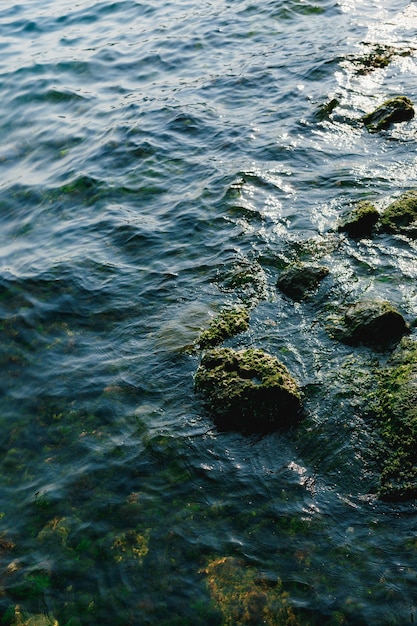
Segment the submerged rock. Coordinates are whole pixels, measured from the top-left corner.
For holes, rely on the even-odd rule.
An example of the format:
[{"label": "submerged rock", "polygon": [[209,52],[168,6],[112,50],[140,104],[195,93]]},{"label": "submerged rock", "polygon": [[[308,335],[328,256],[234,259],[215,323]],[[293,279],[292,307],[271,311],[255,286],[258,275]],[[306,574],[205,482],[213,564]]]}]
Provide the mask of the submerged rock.
[{"label": "submerged rock", "polygon": [[415,113],[412,102],[407,96],[398,96],[384,102],[372,112],[362,117],[362,119],[366,127],[369,132],[376,132],[387,129],[394,123],[412,120]]},{"label": "submerged rock", "polygon": [[235,307],[237,308],[224,310],[213,320],[208,328],[200,334],[197,343],[200,348],[204,349],[209,347],[213,347],[223,342],[224,340],[247,330],[249,326],[249,315],[248,310],[244,307]]},{"label": "submerged rock", "polygon": [[223,617],[223,624],[229,626],[246,626],[260,624],[268,626],[286,625],[291,626],[297,626],[301,624],[289,601],[289,594],[283,589],[281,581],[278,577],[272,580],[259,575],[259,568],[248,566],[242,561],[234,557],[227,556],[214,559],[209,562],[204,572],[209,590],[213,600],[220,610]]},{"label": "submerged rock", "polygon": [[322,280],[328,275],[329,269],[324,266],[311,263],[298,263],[285,268],[277,281],[277,287],[285,294],[295,300],[301,300],[317,288]]},{"label": "submerged rock", "polygon": [[375,225],[379,219],[379,213],[375,206],[370,201],[360,201],[357,205],[338,227],[338,232],[344,232],[349,236],[353,238],[364,238],[370,236]]},{"label": "submerged rock", "polygon": [[408,333],[409,329],[402,315],[387,301],[371,300],[373,301],[362,301],[352,305],[348,306],[340,320],[340,326],[331,330],[334,337],[349,345],[363,345],[383,350],[398,342],[402,336]]},{"label": "submerged rock", "polygon": [[220,426],[226,428],[236,428],[246,431],[263,431],[281,427],[286,428],[292,426],[299,420],[301,413],[301,394],[296,381],[290,374],[285,366],[275,357],[259,349],[249,349],[238,351],[228,348],[216,348],[204,354],[195,376],[195,389],[202,394],[206,405]]},{"label": "submerged rock", "polygon": [[413,498],[417,498],[417,341],[409,339],[404,339],[393,357],[388,367],[383,370],[379,377],[379,383],[376,395],[375,415],[377,419],[377,423],[385,448],[382,455],[382,467],[379,494],[382,499],[395,501]]},{"label": "submerged rock", "polygon": [[410,190],[401,195],[398,199],[391,203],[383,212],[381,216],[381,226],[386,232],[390,232],[406,234],[415,237],[417,236],[417,190]]}]

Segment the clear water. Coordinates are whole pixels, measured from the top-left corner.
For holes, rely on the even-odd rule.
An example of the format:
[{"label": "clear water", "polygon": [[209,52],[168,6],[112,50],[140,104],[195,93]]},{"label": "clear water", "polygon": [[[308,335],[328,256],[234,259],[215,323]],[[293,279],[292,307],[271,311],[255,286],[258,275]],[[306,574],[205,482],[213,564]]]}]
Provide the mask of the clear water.
[{"label": "clear water", "polygon": [[[381,236],[353,243],[334,233],[339,216],[356,201],[369,198],[380,207],[416,184],[416,120],[375,136],[366,132],[359,117],[399,92],[417,99],[417,56],[395,54],[389,66],[361,75],[354,61],[381,43],[402,51],[414,46],[417,32],[417,5],[404,1],[307,0],[174,2],[33,0],[0,7],[0,174],[0,224],[2,236],[0,282],[1,363],[0,612],[4,624],[16,620],[17,605],[23,615],[48,615],[61,625],[223,624],[224,619],[212,601],[204,572],[210,560],[231,555],[281,581],[302,624],[407,624],[417,619],[417,504],[384,504],[375,498],[378,474],[370,455],[375,435],[361,417],[357,394],[379,357],[364,349],[353,350],[332,341],[326,331],[326,317],[339,302],[363,296],[389,298],[410,322],[417,316],[416,244],[405,238]],[[279,356],[306,390],[307,417],[297,431],[258,438],[218,431],[192,391],[199,353],[188,349],[220,308],[243,302],[252,306],[250,330],[228,342],[234,347],[257,346]],[[314,298],[300,305],[289,300],[274,288],[281,267],[310,251],[330,267],[331,274]],[[335,97],[340,104],[322,120],[318,109]]]}]

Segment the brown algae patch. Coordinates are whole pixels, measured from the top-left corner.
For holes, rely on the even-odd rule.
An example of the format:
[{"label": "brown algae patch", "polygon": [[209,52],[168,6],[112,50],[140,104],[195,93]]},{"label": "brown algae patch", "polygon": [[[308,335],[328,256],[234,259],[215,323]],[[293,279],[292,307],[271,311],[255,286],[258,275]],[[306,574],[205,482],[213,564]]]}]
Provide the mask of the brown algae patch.
[{"label": "brown algae patch", "polygon": [[204,572],[207,577],[207,583],[212,599],[221,611],[223,618],[222,626],[247,626],[257,624],[262,624],[266,626],[296,626],[300,624],[293,610],[288,601],[288,595],[282,588],[280,579],[273,580],[259,575],[259,570],[253,567],[248,566],[238,559],[233,557],[222,557],[210,561]]}]

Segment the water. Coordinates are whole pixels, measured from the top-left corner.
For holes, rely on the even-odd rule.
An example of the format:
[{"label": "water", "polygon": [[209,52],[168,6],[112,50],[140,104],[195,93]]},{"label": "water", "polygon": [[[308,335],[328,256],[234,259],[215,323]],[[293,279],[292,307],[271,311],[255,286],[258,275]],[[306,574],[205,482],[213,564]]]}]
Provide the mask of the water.
[{"label": "water", "polygon": [[[410,321],[417,316],[415,241],[387,236],[352,243],[333,231],[341,214],[360,199],[371,199],[380,208],[416,183],[416,120],[379,135],[368,134],[359,117],[398,92],[416,99],[417,67],[413,46],[417,29],[416,4],[398,0],[373,3],[351,0],[202,2],[38,2],[34,0],[1,7],[0,217],[2,237],[0,285],[1,379],[0,613],[4,623],[26,624],[27,616],[44,614],[64,625],[118,624],[221,625],[227,620],[211,597],[206,568],[217,559],[232,557],[271,581],[280,581],[300,624],[407,624],[417,619],[416,503],[386,504],[375,499],[378,472],[371,457],[376,433],[361,417],[358,394],[379,357],[365,349],[352,350],[330,339],[325,322],[335,303],[363,296],[387,297]],[[192,391],[199,354],[189,348],[219,309],[242,302],[251,306],[250,330],[227,342],[234,347],[258,346],[280,357],[306,391],[307,418],[296,432],[256,437],[218,431]],[[274,288],[279,270],[291,260],[311,253],[330,267],[332,275],[313,300],[299,304],[291,302]],[[386,68],[360,74],[357,62],[377,44],[395,47],[396,53]],[[340,103],[327,118],[317,111],[335,97]]]}]

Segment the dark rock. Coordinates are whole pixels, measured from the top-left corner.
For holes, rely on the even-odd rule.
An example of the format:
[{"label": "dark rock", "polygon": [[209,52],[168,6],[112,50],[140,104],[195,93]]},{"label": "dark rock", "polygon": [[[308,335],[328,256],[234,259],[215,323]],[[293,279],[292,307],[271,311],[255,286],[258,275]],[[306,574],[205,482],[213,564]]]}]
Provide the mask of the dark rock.
[{"label": "dark rock", "polygon": [[394,123],[412,120],[415,113],[412,101],[405,96],[398,96],[386,101],[372,112],[366,115],[362,118],[365,125],[369,132],[376,132],[387,129]]},{"label": "dark rock", "polygon": [[390,232],[406,234],[413,237],[417,237],[417,190],[410,190],[401,195],[398,199],[390,204],[383,212],[381,216],[381,228],[387,232]]},{"label": "dark rock", "polygon": [[208,409],[212,413],[221,428],[235,428],[245,431],[267,431],[282,427],[286,428],[295,424],[301,417],[301,394],[297,384],[284,365],[276,358],[259,349],[249,349],[238,351],[228,348],[217,348],[207,352],[202,359],[195,376],[195,390],[200,392]]},{"label": "dark rock", "polygon": [[338,232],[344,232],[349,236],[353,238],[364,238],[369,237],[372,233],[372,231],[379,218],[379,212],[373,204],[367,201],[361,201],[344,220],[338,227]]},{"label": "dark rock", "polygon": [[328,275],[329,271],[327,267],[310,263],[297,263],[286,268],[282,272],[277,282],[277,287],[285,294],[295,300],[301,300],[317,288],[322,280]]},{"label": "dark rock", "polygon": [[363,301],[349,306],[340,320],[340,326],[333,329],[332,334],[341,341],[349,345],[363,345],[371,347],[381,350],[387,349],[399,341],[403,336],[409,332],[409,328],[401,314],[393,308],[389,302],[383,301]]}]

